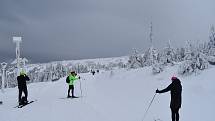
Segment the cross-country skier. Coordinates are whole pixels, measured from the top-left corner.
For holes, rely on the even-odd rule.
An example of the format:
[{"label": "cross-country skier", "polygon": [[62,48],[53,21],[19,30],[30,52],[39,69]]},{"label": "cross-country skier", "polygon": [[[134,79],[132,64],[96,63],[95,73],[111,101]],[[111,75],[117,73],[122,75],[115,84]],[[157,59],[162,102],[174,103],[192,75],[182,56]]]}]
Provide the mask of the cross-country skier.
[{"label": "cross-country skier", "polygon": [[[80,79],[80,75],[78,78],[77,73],[74,72],[76,71],[72,71],[69,76],[69,81],[68,85],[69,85],[68,93],[67,97],[70,98],[70,97],[74,98],[78,98],[75,96],[74,95],[74,84],[75,80]],[[70,96],[70,92],[72,89],[72,96]]]},{"label": "cross-country skier", "polygon": [[172,82],[168,87],[162,90],[158,90],[157,88],[156,93],[164,93],[170,91],[171,93],[171,99],[170,106],[172,114],[172,121],[179,121],[179,110],[181,107],[181,102],[182,98],[181,100],[182,86],[180,80],[176,77],[172,76],[174,77],[171,78]]},{"label": "cross-country skier", "polygon": [[92,75],[95,75],[95,71],[93,70],[91,70]]},{"label": "cross-country skier", "polygon": [[[28,96],[28,92],[27,88],[26,81],[29,81],[30,80],[26,73],[22,70],[20,73],[21,74],[17,77],[18,85],[19,94],[18,97],[19,105],[23,105],[21,104],[26,103],[28,102],[27,98]],[[22,98],[22,93],[23,91],[25,96],[23,97]]]}]

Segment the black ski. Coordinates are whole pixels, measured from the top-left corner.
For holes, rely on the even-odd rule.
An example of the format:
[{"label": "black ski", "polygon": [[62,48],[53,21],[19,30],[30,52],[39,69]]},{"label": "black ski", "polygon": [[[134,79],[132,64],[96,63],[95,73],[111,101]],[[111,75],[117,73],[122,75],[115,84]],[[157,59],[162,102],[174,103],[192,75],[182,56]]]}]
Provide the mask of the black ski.
[{"label": "black ski", "polygon": [[36,101],[36,100],[32,101],[29,101],[28,103],[20,105],[15,106],[14,108],[22,108],[23,107]]},{"label": "black ski", "polygon": [[65,97],[61,98],[58,99],[71,99],[80,98],[78,97]]},{"label": "black ski", "polygon": [[35,101],[31,101],[27,103],[22,105],[19,105],[18,108],[21,108],[25,106],[34,102]]}]

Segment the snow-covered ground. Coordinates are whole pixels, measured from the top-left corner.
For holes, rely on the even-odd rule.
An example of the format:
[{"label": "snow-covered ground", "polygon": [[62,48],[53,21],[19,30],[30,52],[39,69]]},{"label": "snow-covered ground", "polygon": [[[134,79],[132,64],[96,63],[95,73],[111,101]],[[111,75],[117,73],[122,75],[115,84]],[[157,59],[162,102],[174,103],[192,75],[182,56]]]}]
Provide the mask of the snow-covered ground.
[{"label": "snow-covered ground", "polygon": [[[17,94],[18,96],[17,88],[6,89],[4,93],[0,93],[0,98],[3,102],[3,105],[0,105],[0,121],[141,121],[146,110],[157,88],[160,89],[164,88],[171,83],[171,76],[175,75],[177,70],[177,66],[170,67],[160,74],[156,75],[152,75],[150,67],[132,70],[125,70],[105,71],[93,76],[90,74],[80,74],[81,80],[76,82],[75,91],[77,96],[81,96],[80,86],[82,89],[82,97],[77,99],[59,99],[67,96],[67,86],[65,82],[65,77],[55,82],[45,82],[29,84],[28,86],[29,96],[28,100],[37,100],[37,101],[20,109],[12,107],[17,106]],[[214,76],[215,68],[211,68],[204,71],[199,75],[194,75],[186,77],[180,77],[183,86],[182,99],[182,107],[180,111],[181,117],[181,121],[214,121],[213,117],[215,105],[214,106],[215,99]],[[170,100],[170,93],[163,94],[157,94],[153,103],[144,121],[153,121],[157,120],[166,121],[170,121],[171,119],[169,104]]]}]

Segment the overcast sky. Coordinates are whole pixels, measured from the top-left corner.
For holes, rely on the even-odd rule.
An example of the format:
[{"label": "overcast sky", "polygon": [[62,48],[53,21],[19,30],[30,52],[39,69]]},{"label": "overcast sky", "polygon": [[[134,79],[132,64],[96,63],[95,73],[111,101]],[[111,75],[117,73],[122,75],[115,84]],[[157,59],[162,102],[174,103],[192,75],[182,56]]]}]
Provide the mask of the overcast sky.
[{"label": "overcast sky", "polygon": [[21,45],[21,56],[25,57],[33,62],[46,62],[60,60],[92,58],[103,57],[120,56],[127,55],[131,53],[132,48],[137,48],[141,53],[148,48],[150,44],[149,39],[149,30],[150,22],[153,21],[154,46],[158,48],[162,48],[168,40],[172,40],[173,46],[183,46],[186,40],[201,41],[208,41],[209,31],[210,26],[215,23],[215,0],[0,0],[0,62],[10,60],[15,58],[15,45],[12,41],[12,36],[23,36],[23,42]]}]

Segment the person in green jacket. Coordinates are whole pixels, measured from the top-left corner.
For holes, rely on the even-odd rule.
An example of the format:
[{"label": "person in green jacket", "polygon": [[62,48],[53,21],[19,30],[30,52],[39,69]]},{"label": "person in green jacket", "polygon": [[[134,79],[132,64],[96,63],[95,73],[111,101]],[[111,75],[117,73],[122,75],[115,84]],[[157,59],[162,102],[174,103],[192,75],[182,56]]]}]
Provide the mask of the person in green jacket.
[{"label": "person in green jacket", "polygon": [[[68,92],[68,97],[67,95],[68,98],[73,97],[71,98],[76,98],[78,97],[74,96],[74,82],[78,79],[80,79],[80,75],[78,78],[77,73],[74,72],[76,71],[72,71],[69,76],[69,84],[68,82],[69,87]],[[72,96],[70,96],[70,92],[72,89]]]}]

